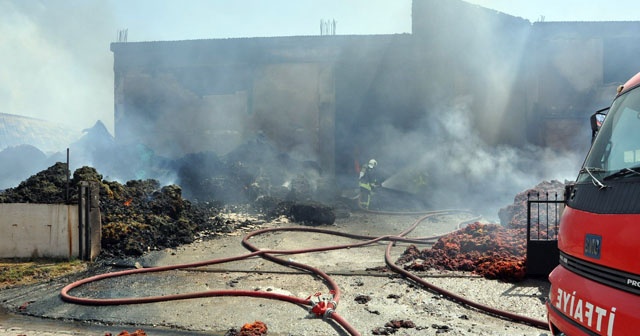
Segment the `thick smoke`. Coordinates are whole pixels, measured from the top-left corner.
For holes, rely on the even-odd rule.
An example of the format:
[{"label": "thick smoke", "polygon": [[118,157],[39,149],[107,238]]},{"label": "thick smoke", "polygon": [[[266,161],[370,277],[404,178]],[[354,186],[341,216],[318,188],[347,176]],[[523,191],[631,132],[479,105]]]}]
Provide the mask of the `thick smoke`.
[{"label": "thick smoke", "polygon": [[66,125],[78,130],[92,126],[98,120],[102,120],[109,129],[113,129],[113,83],[112,56],[108,50],[108,44],[114,34],[111,12],[103,1],[42,1],[28,0],[24,1],[0,1],[0,11],[2,18],[0,22],[0,53],[4,65],[0,69],[0,112],[37,118]]},{"label": "thick smoke", "polygon": [[[574,180],[590,142],[588,116],[601,106],[592,106],[587,99],[592,94],[586,87],[593,88],[599,84],[580,75],[587,65],[566,64],[586,57],[567,60],[541,50],[538,39],[541,32],[528,21],[467,4],[461,1],[414,1],[413,49],[397,48],[398,53],[416,52],[415,60],[396,55],[387,67],[378,72],[366,101],[372,102],[351,130],[366,140],[361,142],[362,153],[358,153],[361,164],[372,157],[378,160],[378,167],[386,182],[381,186],[410,192],[428,208],[469,208],[489,218],[496,219],[499,209],[512,203],[515,195],[546,180]],[[577,77],[583,86],[568,90],[560,84]],[[554,67],[567,69],[568,73],[554,71]],[[597,58],[597,52],[588,51],[591,58]],[[597,71],[589,71],[592,78],[599,75]],[[407,64],[413,65],[408,71],[401,68]],[[550,88],[550,82],[561,87]],[[368,129],[357,128],[364,123]],[[575,41],[588,45],[592,42]]]},{"label": "thick smoke", "polygon": [[[112,40],[115,33],[111,11],[105,1],[41,1],[37,0],[11,1],[0,0],[0,53],[3,65],[0,69],[0,113],[38,119],[44,121],[22,123],[15,117],[18,126],[5,123],[4,127],[12,127],[15,134],[23,134],[25,138],[2,139],[6,148],[1,148],[0,172],[0,189],[11,187],[58,161],[65,161],[65,148],[81,134],[82,129],[89,128],[99,120],[103,122],[109,130],[113,130],[113,60],[107,44]],[[25,146],[12,147],[18,141],[39,147],[25,151]],[[48,122],[51,126],[43,130],[35,127],[44,125]],[[34,150],[43,151],[37,156],[32,156]],[[39,137],[40,141],[27,141],[35,137]],[[57,139],[51,139],[49,135],[54,135]]]},{"label": "thick smoke", "polygon": [[[0,51],[15,66],[0,68],[0,110],[84,127],[96,126],[71,148],[72,169],[85,165],[94,166],[110,180],[157,178],[163,184],[190,182],[203,198],[210,189],[225,192],[264,177],[274,185],[289,185],[301,171],[310,172],[314,188],[320,179],[320,168],[307,169],[309,159],[309,121],[290,111],[314,109],[318,104],[316,87],[304,89],[316,77],[318,90],[327,88],[324,68],[298,64],[267,67],[261,80],[256,80],[253,70],[243,65],[193,74],[157,72],[127,76],[125,102],[132,129],[122,124],[115,139],[106,131],[113,128],[113,71],[107,43],[115,32],[100,30],[110,26],[105,22],[87,22],[90,12],[104,12],[108,21],[109,12],[102,2],[73,1],[52,5],[46,2],[30,1],[22,2],[0,2],[3,19],[0,23],[0,32],[7,43],[0,44]],[[407,191],[428,208],[467,207],[493,219],[500,208],[511,203],[515,194],[544,180],[573,180],[588,146],[588,132],[578,132],[570,150],[532,145],[525,134],[524,105],[513,105],[513,97],[525,103],[527,87],[522,86],[522,64],[534,64],[525,57],[529,26],[520,20],[484,12],[466,12],[463,2],[452,2],[464,25],[447,25],[449,17],[422,19],[435,26],[413,36],[395,36],[385,51],[377,49],[385,39],[367,39],[372,44],[342,49],[344,57],[336,69],[336,164],[340,181],[348,179],[347,187],[357,186],[357,175],[351,167],[354,157],[363,161],[375,157],[390,190]],[[230,150],[257,143],[264,147],[258,154],[248,150],[253,162]],[[287,102],[274,111],[267,110],[275,101]],[[222,177],[232,175],[233,185],[221,184]],[[146,145],[139,143],[139,134],[148,134]],[[78,20],[62,20],[72,10]],[[99,27],[93,34],[87,34],[84,26]],[[354,155],[353,143],[360,145],[361,152]],[[243,51],[226,48],[223,54]],[[267,141],[258,136],[261,130]]]},{"label": "thick smoke", "polygon": [[[378,159],[380,168],[385,169],[388,180],[382,185],[392,188],[397,186],[401,189],[415,193],[415,197],[421,197],[428,208],[464,208],[472,210],[488,218],[496,219],[500,208],[512,203],[516,194],[532,187],[545,180],[574,180],[585,152],[556,150],[532,145],[516,146],[503,144],[497,145],[490,145],[484,141],[471,121],[472,110],[470,108],[472,98],[468,96],[456,99],[451,105],[442,107],[419,122],[422,126],[418,131],[408,132],[389,126],[383,132],[387,142],[380,150]],[[407,179],[414,179],[421,174],[425,183],[424,188],[417,192],[411,189],[411,182],[407,183]],[[584,137],[584,143],[589,144],[589,137]]]}]

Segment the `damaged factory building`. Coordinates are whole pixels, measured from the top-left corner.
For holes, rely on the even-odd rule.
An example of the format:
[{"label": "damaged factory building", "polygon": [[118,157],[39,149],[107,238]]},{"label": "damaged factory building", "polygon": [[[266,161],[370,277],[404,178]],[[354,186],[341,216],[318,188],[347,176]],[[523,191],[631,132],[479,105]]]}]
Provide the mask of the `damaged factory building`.
[{"label": "damaged factory building", "polygon": [[[357,165],[375,157],[388,172],[400,171],[420,160],[423,170],[429,171],[435,185],[447,173],[439,162],[444,157],[423,159],[441,141],[448,117],[462,118],[488,146],[507,145],[521,147],[531,144],[560,151],[586,151],[589,141],[588,116],[597,109],[608,104],[621,80],[635,73],[640,66],[630,55],[636,51],[640,37],[640,22],[532,22],[461,1],[415,0],[412,6],[412,34],[357,36],[331,35],[144,42],[118,42],[110,44],[114,57],[115,87],[115,140],[121,144],[142,144],[159,156],[174,159],[193,153],[213,152],[220,156],[227,155],[242,145],[263,141],[296,162],[308,163],[321,178],[317,180],[339,189],[356,188]],[[289,180],[288,171],[278,171],[273,177]],[[473,155],[458,151],[457,156]]]},{"label": "damaged factory building", "polygon": [[[323,330],[337,331],[341,317],[335,312],[341,293],[328,274],[343,278],[345,314],[365,329],[393,315],[392,321],[371,331],[375,334],[391,334],[404,327],[419,333],[481,331],[485,320],[476,317],[476,307],[504,319],[486,322],[495,332],[520,333],[507,320],[547,329],[547,321],[538,320],[549,295],[547,276],[560,259],[559,220],[570,206],[571,182],[591,144],[590,115],[611,103],[622,82],[640,71],[640,22],[535,22],[459,0],[411,0],[411,33],[376,35],[338,35],[335,20],[330,30],[322,20],[320,35],[128,42],[125,29],[109,47],[113,57],[113,133],[100,121],[78,133],[38,119],[0,113],[0,194],[0,238],[0,258],[50,257],[98,261],[89,273],[125,267],[134,269],[72,282],[50,299],[66,306],[49,310],[48,301],[18,295],[20,313],[62,319],[215,331],[268,317],[270,332],[306,332],[320,325],[278,307],[268,311],[237,301],[243,314],[229,314],[236,306],[226,303],[209,305],[208,318],[181,301],[188,296],[211,299],[217,296],[273,298],[309,307],[309,315],[335,320]],[[417,287],[438,288],[415,278],[411,271],[431,280],[455,284],[466,291],[458,297],[439,290],[422,295]],[[155,292],[165,286],[175,304],[149,309],[105,306],[158,302]],[[347,255],[308,253],[336,251],[326,234],[364,242],[334,246],[348,249]],[[170,276],[118,278],[112,286],[91,281],[161,271],[173,272]],[[352,247],[382,248],[386,239],[385,267],[369,253]],[[483,307],[471,301],[472,296],[489,305],[524,312],[523,318]],[[211,267],[195,275],[195,268],[244,260],[251,263],[238,268]],[[256,256],[309,274],[271,269]],[[406,287],[391,272],[413,279],[419,286]],[[242,236],[242,257],[228,257],[237,251],[231,244]],[[253,247],[248,238],[263,234],[259,246],[278,246],[274,249]],[[204,256],[210,261],[165,266]],[[293,293],[318,293],[298,302]],[[299,282],[299,276],[315,275],[312,283]],[[423,323],[395,319],[402,313]],[[91,306],[100,318],[90,318],[85,303]],[[334,226],[337,231],[297,226]],[[414,223],[396,236],[404,220]],[[409,244],[403,254],[390,251]],[[307,243],[323,247],[300,250]],[[532,280],[519,288],[508,284]],[[326,283],[328,292],[320,292],[320,283]]]},{"label": "damaged factory building", "polygon": [[[121,41],[112,43],[114,78],[114,122],[113,135],[99,122],[83,136],[51,127],[44,121],[0,113],[0,159],[16,166],[0,177],[0,189],[11,188],[31,174],[64,160],[64,149],[70,147],[72,171],[86,165],[94,167],[109,181],[157,179],[161,185],[178,184],[187,200],[251,203],[261,196],[297,193],[297,199],[330,199],[357,194],[359,167],[375,158],[388,200],[419,201],[415,208],[448,208],[462,205],[494,210],[509,203],[517,193],[549,177],[545,160],[565,157],[576,164],[590,146],[589,115],[610,103],[618,85],[640,69],[635,53],[640,46],[640,22],[533,22],[462,1],[414,0],[412,6],[410,34],[370,35],[326,35],[134,42]],[[35,147],[25,154],[22,145],[29,145]],[[36,169],[26,165],[41,162]],[[552,167],[571,165],[565,161]],[[476,197],[490,192],[491,197]]]}]

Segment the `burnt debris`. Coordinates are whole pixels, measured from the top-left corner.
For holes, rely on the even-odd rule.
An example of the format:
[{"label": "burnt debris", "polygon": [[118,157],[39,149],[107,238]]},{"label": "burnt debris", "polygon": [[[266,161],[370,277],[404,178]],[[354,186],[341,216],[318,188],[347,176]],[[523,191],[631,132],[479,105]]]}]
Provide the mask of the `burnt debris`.
[{"label": "burnt debris", "polygon": [[[431,269],[473,272],[489,279],[496,279],[507,282],[517,282],[523,280],[526,274],[527,201],[531,194],[540,195],[555,194],[564,190],[564,184],[557,181],[543,181],[534,187],[517,194],[513,203],[501,209],[499,214],[502,224],[489,224],[477,222],[468,225],[461,229],[441,237],[431,248],[420,250],[414,245],[407,248],[395,264],[402,265],[406,269],[416,271],[425,271]],[[546,222],[544,226],[542,231],[546,232]],[[555,214],[552,219],[556,220]]]},{"label": "burnt debris", "polygon": [[[182,186],[174,184],[162,186],[156,179],[131,180],[123,184],[115,181],[108,181],[93,167],[81,167],[74,172],[72,178],[67,180],[67,164],[58,162],[49,168],[30,177],[14,188],[10,188],[0,193],[0,203],[43,203],[47,204],[64,203],[78,203],[78,184],[83,181],[97,182],[99,186],[99,202],[102,224],[102,254],[109,257],[138,256],[148,251],[174,247],[192,242],[196,237],[204,234],[229,233],[247,223],[230,221],[217,215],[225,211],[243,211],[256,213],[268,219],[284,216],[303,224],[318,225],[334,224],[335,215],[331,207],[307,197],[298,200],[292,192],[282,193],[282,197],[261,195],[272,191],[268,189],[256,193],[257,197],[255,202],[241,203],[227,203],[220,201],[192,201],[184,198]],[[219,179],[226,179],[229,185],[243,184],[251,179],[234,170],[229,170],[227,175],[220,175]],[[199,172],[191,175],[206,180]],[[216,194],[209,194],[207,199],[213,198]]]}]

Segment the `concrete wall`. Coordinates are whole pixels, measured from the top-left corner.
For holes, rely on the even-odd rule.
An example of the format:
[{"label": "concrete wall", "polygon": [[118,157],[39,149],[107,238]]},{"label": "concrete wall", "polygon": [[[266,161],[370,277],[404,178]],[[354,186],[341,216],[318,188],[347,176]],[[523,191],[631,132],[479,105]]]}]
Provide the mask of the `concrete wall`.
[{"label": "concrete wall", "polygon": [[30,204],[16,203],[14,204],[0,204],[0,258],[23,258],[38,257],[71,258],[77,257],[79,248],[78,237],[78,205],[52,204]]},{"label": "concrete wall", "polygon": [[[467,116],[480,137],[489,144],[505,143],[522,146],[526,140],[523,136],[527,125],[525,120],[526,102],[521,96],[527,89],[519,76],[523,64],[521,59],[531,51],[526,50],[531,30],[530,21],[458,0],[441,1],[437,0],[414,0],[412,8],[412,25],[416,48],[421,56],[415,69],[426,69],[422,81],[433,79],[439,84],[441,92],[439,97],[432,98],[431,106],[440,102],[455,101],[459,97],[467,97]],[[432,95],[438,88],[427,87],[423,95]]]},{"label": "concrete wall", "polygon": [[[520,146],[532,144],[559,149],[584,149],[590,145],[589,114],[611,102],[616,86],[640,70],[640,58],[635,57],[640,49],[640,22],[534,22],[458,0],[414,0],[412,7],[412,34],[341,36],[308,36],[113,43],[116,141],[126,144],[144,144],[160,155],[177,158],[189,153],[211,150],[221,155],[252,139],[260,131],[289,154],[302,153],[318,160],[324,172],[353,177],[354,161],[362,162],[381,155],[379,149],[388,145],[387,131],[406,134],[418,130],[423,134],[437,132],[433,118],[452,109],[463,110],[472,127],[488,145],[506,144]],[[407,153],[404,157],[385,160],[398,162],[398,167],[387,166],[389,170],[401,169],[405,161],[411,161],[419,154]],[[566,128],[554,127],[559,119]]]},{"label": "concrete wall", "polygon": [[161,156],[173,159],[189,154],[212,151],[219,155],[226,155],[242,144],[253,140],[262,135],[279,150],[302,162],[317,162],[324,173],[331,177],[335,170],[335,61],[339,50],[353,38],[347,37],[339,39],[292,38],[220,40],[186,41],[147,43],[112,43],[115,59],[115,126],[116,140],[122,144],[142,144]]},{"label": "concrete wall", "polygon": [[526,59],[529,85],[526,99],[530,104],[527,111],[531,142],[556,149],[579,150],[586,153],[590,145],[591,133],[588,117],[597,110],[608,106],[615,96],[617,87],[640,70],[640,63],[635,56],[640,50],[638,43],[640,39],[640,22],[537,22],[532,25],[532,35],[527,49],[531,50]]},{"label": "concrete wall", "polygon": [[253,128],[250,133],[261,131],[274,142],[278,149],[288,153],[294,158],[301,161],[312,161],[319,162],[323,171],[333,174],[333,152],[335,97],[333,86],[334,80],[333,65],[324,63],[288,63],[265,65],[256,75],[253,86],[253,107],[249,121],[249,127]]}]

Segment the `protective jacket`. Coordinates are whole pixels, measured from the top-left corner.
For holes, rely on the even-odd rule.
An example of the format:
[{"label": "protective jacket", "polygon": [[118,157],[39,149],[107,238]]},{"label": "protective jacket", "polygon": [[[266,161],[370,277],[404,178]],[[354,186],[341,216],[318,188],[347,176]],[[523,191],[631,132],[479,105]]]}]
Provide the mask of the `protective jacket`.
[{"label": "protective jacket", "polygon": [[360,172],[359,178],[360,194],[359,202],[361,207],[368,210],[371,202],[371,197],[373,196],[375,187],[379,185],[377,178],[375,169],[376,163],[374,160],[371,160],[369,164],[363,166]]}]

